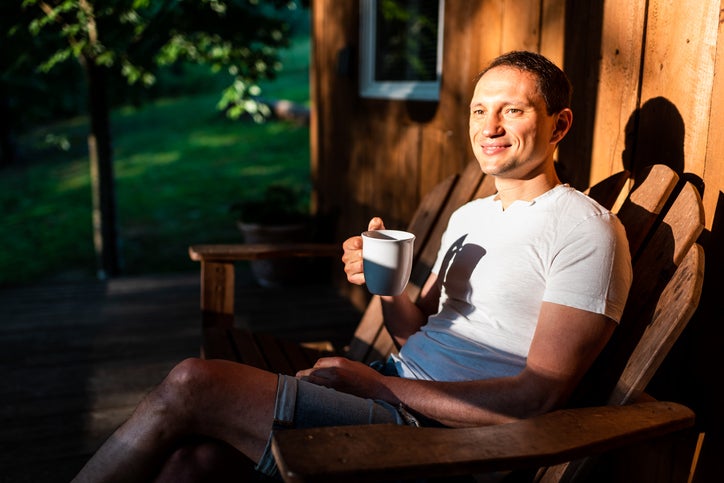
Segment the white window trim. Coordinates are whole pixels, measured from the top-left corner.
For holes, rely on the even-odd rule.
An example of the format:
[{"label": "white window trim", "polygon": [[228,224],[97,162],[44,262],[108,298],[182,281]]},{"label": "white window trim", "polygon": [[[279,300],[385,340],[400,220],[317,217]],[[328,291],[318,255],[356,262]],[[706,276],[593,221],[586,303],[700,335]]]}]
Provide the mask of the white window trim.
[{"label": "white window trim", "polygon": [[375,52],[377,0],[360,0],[360,71],[359,88],[361,97],[370,98],[378,98],[400,100],[416,100],[435,101],[439,99],[442,71],[444,8],[445,0],[439,0],[436,78],[436,81],[375,81],[373,69],[375,64],[374,59]]}]

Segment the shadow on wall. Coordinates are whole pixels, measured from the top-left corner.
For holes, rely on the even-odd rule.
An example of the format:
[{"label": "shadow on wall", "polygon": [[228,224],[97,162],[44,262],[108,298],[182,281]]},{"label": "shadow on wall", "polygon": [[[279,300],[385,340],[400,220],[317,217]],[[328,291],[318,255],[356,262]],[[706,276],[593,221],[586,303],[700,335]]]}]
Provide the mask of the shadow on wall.
[{"label": "shadow on wall", "polygon": [[[711,230],[705,230],[699,240],[705,250],[706,260],[703,293],[696,313],[647,388],[648,392],[657,399],[679,401],[693,409],[697,416],[697,431],[706,433],[695,476],[693,481],[698,482],[714,481],[714,475],[720,475],[721,467],[718,456],[724,452],[724,418],[720,409],[724,404],[724,398],[719,391],[712,391],[712,381],[720,380],[721,354],[724,327],[721,323],[721,315],[724,311],[724,259],[721,247],[724,247],[724,193],[720,192],[716,209],[706,217],[713,220]],[[626,145],[622,155],[623,167],[631,171],[636,182],[646,166],[655,163],[666,164],[680,174],[683,180],[691,182],[703,195],[704,187],[703,179],[693,173],[684,173],[685,165],[684,146],[685,124],[676,106],[666,98],[658,97],[649,100],[631,115],[626,126]]]},{"label": "shadow on wall", "polygon": [[631,172],[635,180],[642,169],[652,164],[665,164],[681,175],[684,169],[684,145],[685,125],[682,117],[677,107],[664,97],[657,97],[649,100],[642,106],[631,114],[625,128],[625,147],[622,153],[623,167]]},{"label": "shadow on wall", "polygon": [[664,97],[657,97],[649,100],[631,114],[625,128],[625,145],[622,155],[623,167],[631,172],[635,183],[639,182],[640,174],[644,168],[653,164],[663,164],[673,169],[685,181],[691,182],[703,197],[704,183],[702,178],[692,173],[685,173],[685,157],[684,153],[685,123],[676,105]]}]

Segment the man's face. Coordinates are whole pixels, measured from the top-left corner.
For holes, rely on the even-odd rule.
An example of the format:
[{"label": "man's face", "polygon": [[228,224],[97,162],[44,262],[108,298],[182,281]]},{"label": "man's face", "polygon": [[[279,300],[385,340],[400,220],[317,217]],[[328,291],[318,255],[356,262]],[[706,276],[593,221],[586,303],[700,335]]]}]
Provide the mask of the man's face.
[{"label": "man's face", "polygon": [[557,126],[559,114],[547,115],[545,102],[536,85],[536,79],[533,74],[513,68],[501,66],[491,69],[477,83],[471,102],[470,109],[469,132],[473,151],[484,173],[507,178],[528,179],[546,169],[548,162],[552,163],[556,143],[565,135],[566,128],[561,134]]}]

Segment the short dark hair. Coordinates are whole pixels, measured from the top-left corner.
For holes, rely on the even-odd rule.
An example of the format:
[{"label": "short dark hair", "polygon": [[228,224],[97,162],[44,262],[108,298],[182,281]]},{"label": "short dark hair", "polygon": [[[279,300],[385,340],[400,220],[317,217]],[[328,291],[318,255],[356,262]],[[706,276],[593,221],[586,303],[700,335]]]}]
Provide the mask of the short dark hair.
[{"label": "short dark hair", "polygon": [[569,108],[571,103],[572,87],[568,78],[562,70],[547,58],[538,53],[526,51],[511,51],[496,58],[477,76],[476,83],[485,74],[492,69],[498,67],[509,67],[533,74],[536,78],[538,89],[544,99],[548,115],[559,112],[565,108]]}]

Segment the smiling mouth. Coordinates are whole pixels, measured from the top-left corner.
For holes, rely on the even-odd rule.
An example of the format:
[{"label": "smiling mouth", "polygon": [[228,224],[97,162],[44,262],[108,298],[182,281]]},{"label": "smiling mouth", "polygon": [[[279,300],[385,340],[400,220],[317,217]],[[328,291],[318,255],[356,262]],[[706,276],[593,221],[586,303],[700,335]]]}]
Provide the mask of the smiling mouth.
[{"label": "smiling mouth", "polygon": [[511,145],[481,145],[482,152],[488,155],[493,155],[501,152],[506,149]]}]

